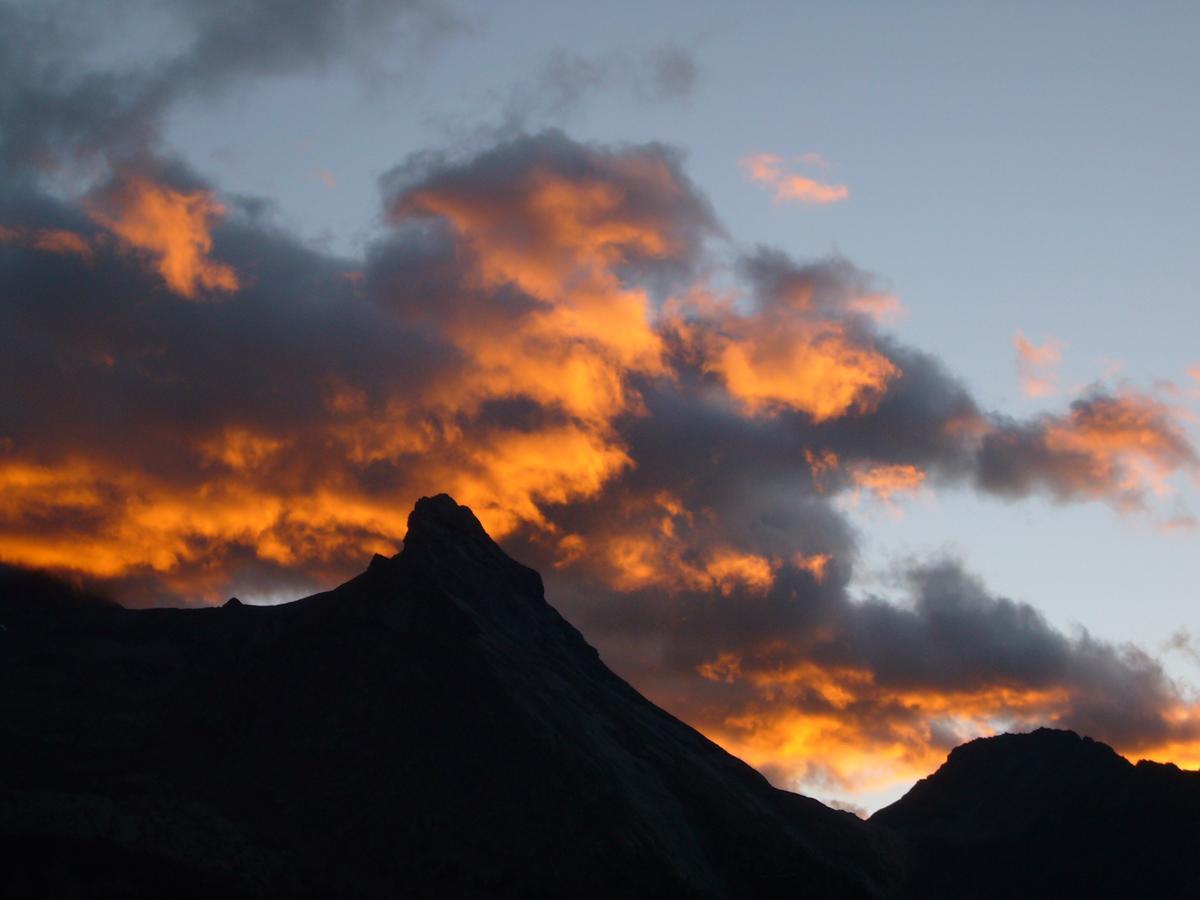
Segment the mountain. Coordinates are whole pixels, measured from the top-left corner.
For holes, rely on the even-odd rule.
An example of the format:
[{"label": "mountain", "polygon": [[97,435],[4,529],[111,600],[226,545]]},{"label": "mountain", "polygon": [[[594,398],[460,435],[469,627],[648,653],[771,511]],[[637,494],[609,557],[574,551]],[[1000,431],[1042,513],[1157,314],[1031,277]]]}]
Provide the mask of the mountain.
[{"label": "mountain", "polygon": [[1028,734],[1009,734],[976,740],[954,749],[941,769],[917,784],[901,800],[877,812],[870,821],[902,834],[912,850],[912,897],[1015,898],[1111,897],[1200,898],[1200,773],[1146,761],[1133,765],[1106,745],[1068,731],[1041,729]]},{"label": "mountain", "polygon": [[891,831],[770,786],[762,776],[653,704],[610,671],[577,631],[545,602],[540,575],[505,556],[469,510],[443,495],[417,502],[400,555],[374,558],[366,571],[334,590],[268,609],[230,602],[221,608],[125,610],[66,588],[57,596],[46,581],[0,580],[0,893],[7,897],[812,897],[867,898],[888,896],[900,879],[904,851]]}]

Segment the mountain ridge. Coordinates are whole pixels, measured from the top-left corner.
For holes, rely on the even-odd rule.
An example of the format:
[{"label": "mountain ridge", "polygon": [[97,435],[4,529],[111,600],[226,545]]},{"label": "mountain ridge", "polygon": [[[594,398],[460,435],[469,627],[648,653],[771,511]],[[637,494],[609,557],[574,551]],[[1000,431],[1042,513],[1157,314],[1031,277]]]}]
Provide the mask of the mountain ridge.
[{"label": "mountain ridge", "polygon": [[[540,575],[506,556],[467,509],[440,495],[417,502],[403,549],[335,589],[277,607],[228,606],[202,610],[107,611],[100,620],[55,616],[8,637],[11,653],[0,660],[11,677],[0,695],[6,741],[2,780],[29,817],[47,820],[53,840],[91,846],[99,836],[78,831],[79,818],[103,819],[136,839],[112,846],[115,853],[148,855],[251,896],[394,896],[397,892],[446,896],[791,896],[883,897],[897,876],[901,850],[890,835],[816,802],[775,789],[758,773],[641,696],[605,666],[580,633],[546,603]],[[204,841],[220,856],[247,857],[238,865],[205,868]],[[135,836],[149,809],[160,826],[156,839]],[[213,823],[214,839],[199,839],[186,816]],[[50,797],[66,796],[84,812],[56,811]],[[91,727],[81,744],[76,732],[85,718]],[[45,866],[62,868],[62,852]],[[64,850],[69,864],[83,851]],[[182,813],[167,815],[173,797]]]},{"label": "mountain ridge", "polygon": [[1009,897],[1192,897],[1200,895],[1200,867],[1194,860],[1200,845],[1200,773],[1146,760],[1134,764],[1103,743],[1067,730],[1040,728],[1030,732],[980,738],[955,748],[940,769],[918,782],[903,798],[875,813],[869,820],[905,836],[910,850],[911,882],[932,896]]},{"label": "mountain ridge", "polygon": [[1134,765],[1097,740],[1054,729],[982,738],[955,748],[940,768],[867,821],[769,785],[762,775],[650,701],[610,670],[581,634],[546,601],[541,575],[506,555],[467,508],[442,494],[416,502],[401,552],[372,558],[364,571],[336,588],[271,608],[237,601],[206,609],[127,610],[79,588],[0,568],[0,723],[0,894],[17,897],[240,898],[391,897],[815,897],[852,898],[1200,896],[1200,773],[1144,761]]}]

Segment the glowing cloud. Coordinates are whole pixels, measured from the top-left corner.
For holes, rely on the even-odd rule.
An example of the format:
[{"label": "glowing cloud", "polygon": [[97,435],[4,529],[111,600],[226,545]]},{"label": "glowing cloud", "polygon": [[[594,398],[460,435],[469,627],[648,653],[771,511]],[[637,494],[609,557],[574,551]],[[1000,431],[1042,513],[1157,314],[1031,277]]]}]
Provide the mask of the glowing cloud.
[{"label": "glowing cloud", "polygon": [[1162,496],[1172,491],[1168,478],[1179,471],[1197,475],[1200,459],[1180,421],[1184,414],[1150,395],[1127,389],[1115,395],[1098,390],[1072,403],[1065,416],[1043,416],[1029,424],[998,423],[986,431],[981,440],[979,480],[983,488],[1020,496],[1042,484],[1061,500],[1082,498],[1107,501],[1125,513],[1144,509],[1147,494]]},{"label": "glowing cloud", "polygon": [[871,410],[899,371],[884,355],[850,340],[842,326],[834,322],[781,322],[779,329],[759,327],[764,323],[743,321],[728,322],[724,334],[716,340],[708,367],[722,377],[731,393],[753,411],[765,411],[786,406],[809,414],[816,422]]},{"label": "glowing cloud", "polygon": [[[756,153],[743,158],[741,162],[751,180],[772,188],[774,203],[797,202],[808,205],[825,205],[848,199],[850,190],[844,185],[826,184],[798,173],[784,171],[785,160],[778,155],[767,153]],[[816,164],[813,155],[806,154],[798,158],[802,163]],[[819,164],[825,165],[822,159]]]},{"label": "glowing cloud", "polygon": [[74,256],[87,261],[92,261],[94,254],[93,248],[87,237],[76,232],[55,228],[32,229],[20,227],[7,227],[0,224],[0,244],[7,243],[19,244],[39,251],[62,255]]},{"label": "glowing cloud", "polygon": [[1112,487],[1123,496],[1133,496],[1147,489],[1159,495],[1169,490],[1163,479],[1182,466],[1195,470],[1197,460],[1188,440],[1167,406],[1147,395],[1127,392],[1115,397],[1096,398],[1075,403],[1066,419],[1049,425],[1044,436],[1045,446],[1052,452],[1071,456],[1080,462],[1077,472],[1081,482]]},{"label": "glowing cloud", "polygon": [[232,267],[209,259],[212,248],[211,225],[225,211],[208,190],[185,192],[135,176],[126,179],[93,200],[90,206],[91,215],[100,224],[114,233],[125,246],[149,258],[169,289],[182,296],[193,300],[201,290],[231,292],[238,289],[238,279]]},{"label": "glowing cloud", "polygon": [[866,490],[885,504],[890,504],[897,495],[911,494],[919,490],[926,478],[926,473],[919,468],[910,464],[856,464],[849,469],[851,481],[857,490]]}]

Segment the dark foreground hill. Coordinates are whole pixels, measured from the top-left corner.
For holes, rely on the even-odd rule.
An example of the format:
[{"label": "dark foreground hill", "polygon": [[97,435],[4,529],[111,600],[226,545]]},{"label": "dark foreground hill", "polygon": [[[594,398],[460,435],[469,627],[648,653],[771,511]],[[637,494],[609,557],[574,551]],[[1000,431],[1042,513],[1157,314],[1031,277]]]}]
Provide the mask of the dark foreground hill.
[{"label": "dark foreground hill", "polygon": [[874,815],[870,821],[905,834],[911,850],[913,896],[989,898],[1200,898],[1200,773],[1146,761],[1133,765],[1106,745],[1067,731],[1040,729],[1032,733],[980,739],[956,748],[938,771],[915,785],[905,797]]},{"label": "dark foreground hill", "polygon": [[804,797],[773,789],[759,774],[649,702],[606,668],[581,635],[544,601],[540,576],[504,555],[469,511],[443,496],[418,502],[401,555],[373,560],[368,570],[335,590],[271,609],[234,604],[203,610],[122,610],[74,593],[45,603],[46,583],[10,582],[0,599],[0,893],[8,897],[772,897],[883,897],[899,884],[902,852],[894,835]]}]

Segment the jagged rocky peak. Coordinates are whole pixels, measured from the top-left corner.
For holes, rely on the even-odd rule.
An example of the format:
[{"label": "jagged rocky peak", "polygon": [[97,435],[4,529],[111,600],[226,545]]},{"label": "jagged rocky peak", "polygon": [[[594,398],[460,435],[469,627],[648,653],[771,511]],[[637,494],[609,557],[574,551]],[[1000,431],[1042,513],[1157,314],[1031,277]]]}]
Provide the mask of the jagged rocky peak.
[{"label": "jagged rocky peak", "polygon": [[448,544],[469,545],[479,548],[497,548],[473,512],[467,507],[459,504],[448,494],[443,493],[430,497],[422,497],[416,503],[408,518],[408,531],[404,540],[405,551],[416,550],[423,551]]},{"label": "jagged rocky peak", "polygon": [[544,600],[544,591],[540,575],[535,571],[513,560],[493,541],[471,509],[458,503],[446,493],[418,500],[408,519],[408,531],[404,541],[404,550],[395,558],[410,570],[421,570],[458,583],[473,582],[479,587],[487,586],[489,595],[506,596],[506,588],[522,595]]}]

